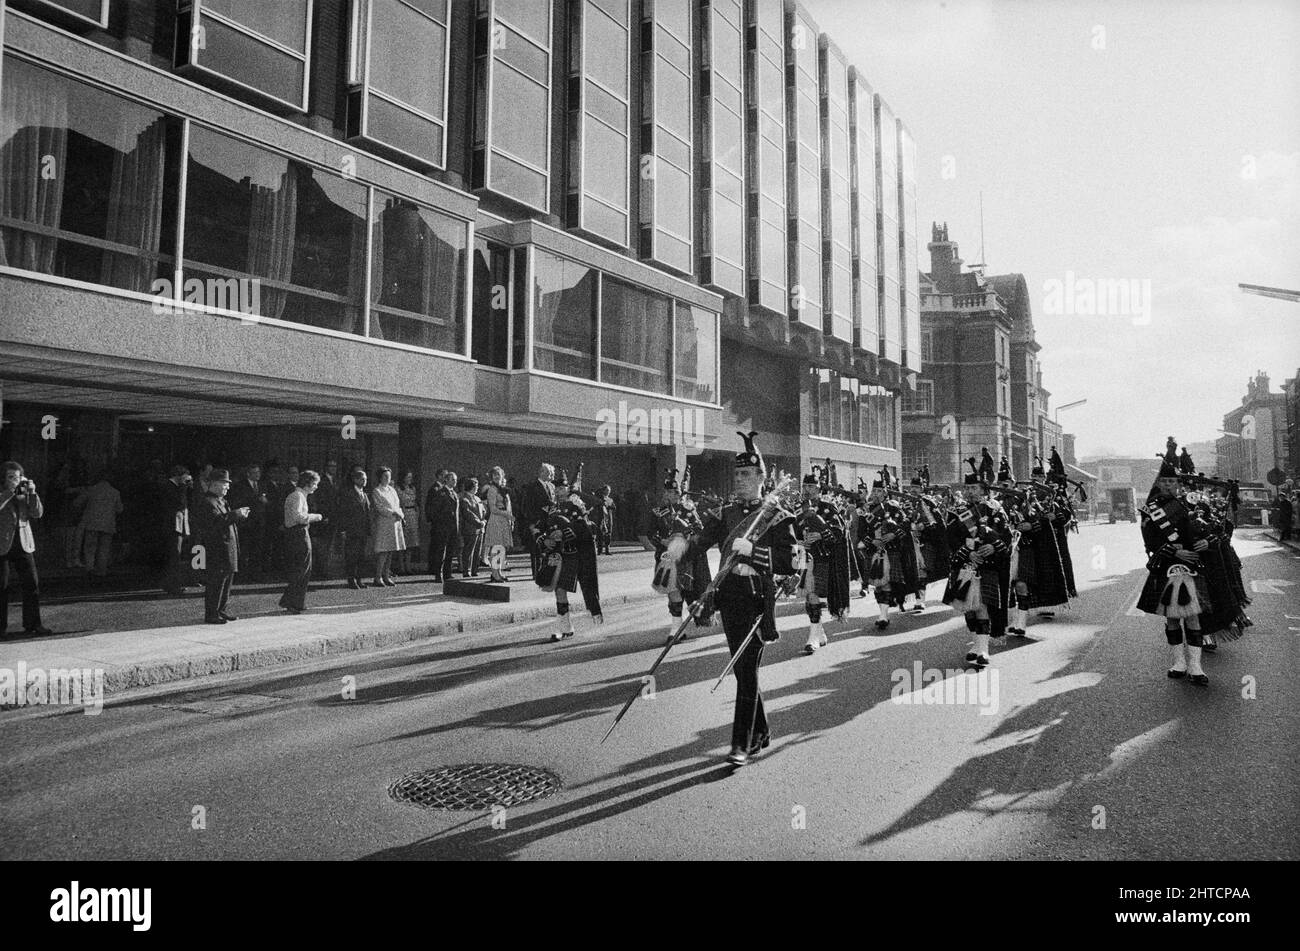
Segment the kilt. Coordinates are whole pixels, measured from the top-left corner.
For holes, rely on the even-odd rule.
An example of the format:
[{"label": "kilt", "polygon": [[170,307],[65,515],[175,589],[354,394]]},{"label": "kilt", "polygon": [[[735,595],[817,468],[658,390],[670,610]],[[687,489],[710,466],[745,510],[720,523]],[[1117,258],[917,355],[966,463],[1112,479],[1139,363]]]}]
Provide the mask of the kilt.
[{"label": "kilt", "polygon": [[1201,553],[1201,564],[1197,571],[1204,579],[1208,593],[1208,600],[1211,606],[1209,610],[1203,610],[1199,616],[1202,633],[1213,633],[1224,630],[1241,615],[1241,606],[1233,590],[1229,567],[1222,550],[1212,543],[1210,548]]},{"label": "kilt", "polygon": [[[1162,566],[1148,572],[1148,578],[1139,597],[1136,607],[1146,613],[1171,617],[1167,612],[1173,609],[1177,617],[1177,605],[1172,603],[1168,606],[1162,604],[1163,595],[1170,581],[1167,575],[1168,568],[1174,563],[1183,564],[1174,560],[1162,562]],[[1209,588],[1204,574],[1200,566],[1189,566],[1197,573],[1191,577],[1201,614],[1207,613],[1213,610]]]},{"label": "kilt", "polygon": [[921,553],[921,561],[924,567],[924,578],[929,581],[941,579],[947,574],[951,557],[947,542],[945,527],[938,523],[922,528],[919,538]]}]

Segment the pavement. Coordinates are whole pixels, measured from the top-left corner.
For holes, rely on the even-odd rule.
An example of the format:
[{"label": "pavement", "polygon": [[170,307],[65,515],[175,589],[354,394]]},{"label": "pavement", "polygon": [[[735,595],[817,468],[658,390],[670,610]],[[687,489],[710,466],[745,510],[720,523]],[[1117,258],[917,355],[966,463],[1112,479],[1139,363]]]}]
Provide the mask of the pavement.
[{"label": "pavement", "polygon": [[[611,606],[601,627],[580,616],[575,639],[550,644],[551,618],[121,692],[96,716],[78,709],[29,707],[0,713],[0,859],[557,859],[772,858],[1148,860],[1300,859],[1300,759],[1294,755],[1300,712],[1300,553],[1255,530],[1237,536],[1255,626],[1205,659],[1207,688],[1165,677],[1168,653],[1159,621],[1134,609],[1146,558],[1133,525],[1100,525],[1070,536],[1081,596],[1049,622],[1032,617],[1027,636],[996,644],[985,683],[960,667],[971,638],[959,617],[939,604],[874,630],[874,603],[855,599],[848,619],[826,624],[830,643],[810,657],[801,652],[808,625],[794,602],[779,609],[780,640],[766,649],[760,678],[773,730],[772,746],[741,771],[725,767],[735,690],[732,678],[714,687],[729,654],[719,629],[699,630],[671,652],[650,683],[643,675],[662,648],[668,612],[657,598]],[[469,763],[519,764],[549,770],[561,784],[551,796],[489,812],[424,809],[393,800],[389,786],[412,773]],[[619,707],[633,691],[640,698],[608,741],[600,741]]]},{"label": "pavement", "polygon": [[[42,622],[56,634],[40,638],[22,635],[20,601],[16,589],[11,598],[9,637],[0,641],[0,668],[85,669],[103,670],[105,693],[290,663],[337,654],[369,650],[478,630],[503,629],[518,623],[555,617],[554,595],[538,588],[528,576],[527,556],[512,558],[508,567],[512,599],[506,603],[445,596],[428,574],[400,577],[395,588],[350,589],[341,581],[312,583],[307,612],[292,617],[277,605],[284,585],[247,583],[235,586],[228,609],[240,620],[220,626],[202,623],[203,595],[201,588],[179,597],[137,588],[70,593],[60,597],[42,599]],[[625,545],[599,560],[602,606],[611,607],[656,596],[650,589],[651,553]],[[579,592],[570,597],[574,617],[586,615]]]}]

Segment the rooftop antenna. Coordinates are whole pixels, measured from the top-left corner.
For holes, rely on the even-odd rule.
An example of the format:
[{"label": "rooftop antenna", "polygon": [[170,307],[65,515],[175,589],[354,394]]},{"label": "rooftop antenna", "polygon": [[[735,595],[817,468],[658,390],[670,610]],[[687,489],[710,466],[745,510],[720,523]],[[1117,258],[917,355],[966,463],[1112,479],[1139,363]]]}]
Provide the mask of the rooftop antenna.
[{"label": "rooftop antenna", "polygon": [[971,271],[978,271],[982,277],[985,266],[985,246],[984,223],[983,193],[981,188],[979,201],[980,213],[981,237],[981,245],[980,262],[967,265]]}]

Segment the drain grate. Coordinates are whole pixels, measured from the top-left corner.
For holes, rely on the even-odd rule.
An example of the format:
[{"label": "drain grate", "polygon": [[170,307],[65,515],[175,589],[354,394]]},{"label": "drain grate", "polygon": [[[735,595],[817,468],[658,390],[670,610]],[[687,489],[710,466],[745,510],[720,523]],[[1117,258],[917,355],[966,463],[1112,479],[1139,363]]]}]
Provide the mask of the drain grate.
[{"label": "drain grate", "polygon": [[480,763],[444,766],[409,774],[389,785],[388,792],[393,799],[429,809],[466,810],[484,810],[496,806],[513,806],[550,796],[562,788],[562,782],[558,776],[545,769],[515,764],[484,764]]}]

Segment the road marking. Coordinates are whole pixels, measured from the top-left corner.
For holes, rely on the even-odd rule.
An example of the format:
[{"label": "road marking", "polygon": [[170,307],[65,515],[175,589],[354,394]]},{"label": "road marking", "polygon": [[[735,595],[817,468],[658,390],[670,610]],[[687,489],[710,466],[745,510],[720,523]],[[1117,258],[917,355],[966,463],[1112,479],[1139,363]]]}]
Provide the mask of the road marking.
[{"label": "road marking", "polygon": [[1275,579],[1269,579],[1265,580],[1251,580],[1251,592],[1258,593],[1275,594],[1280,595],[1284,593],[1279,586],[1290,587],[1295,583],[1289,580]]}]

